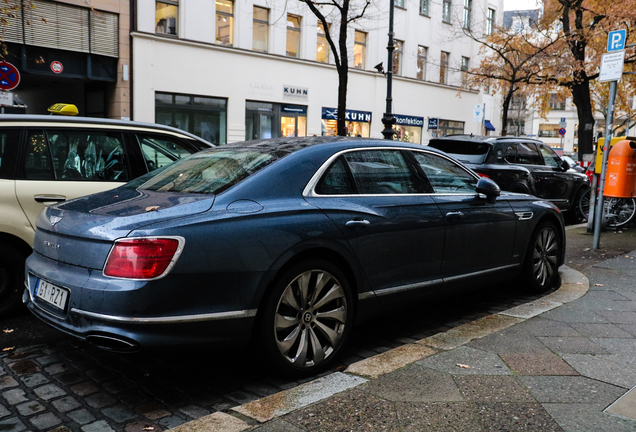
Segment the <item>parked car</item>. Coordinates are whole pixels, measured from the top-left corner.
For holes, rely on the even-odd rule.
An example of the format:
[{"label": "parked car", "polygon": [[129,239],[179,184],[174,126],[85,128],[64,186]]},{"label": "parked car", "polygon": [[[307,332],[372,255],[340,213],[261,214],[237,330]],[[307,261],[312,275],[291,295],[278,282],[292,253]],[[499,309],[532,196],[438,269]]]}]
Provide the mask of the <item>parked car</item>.
[{"label": "parked car", "polygon": [[585,173],[586,169],[580,165],[573,159],[568,156],[564,155],[560,157],[569,164],[570,170],[572,170],[579,173]]},{"label": "parked car", "polygon": [[566,214],[566,218],[571,222],[580,222],[588,216],[590,184],[585,174],[570,170],[570,164],[563,160],[553,149],[536,139],[521,137],[499,137],[464,135],[453,135],[446,137],[433,139],[429,141],[430,146],[441,150],[453,156],[481,175],[493,179],[503,190],[529,194],[550,200]]},{"label": "parked car", "polygon": [[0,115],[0,232],[0,317],[20,304],[24,285],[24,261],[31,252],[37,216],[46,205],[113,188],[148,172],[212,145],[191,134],[173,128],[145,123],[89,118],[23,115]]},{"label": "parked car", "polygon": [[109,351],[132,352],[143,348],[245,342],[254,337],[256,360],[265,359],[285,374],[301,376],[315,373],[329,366],[343,349],[354,322],[384,311],[389,307],[441,292],[518,278],[532,290],[541,292],[556,283],[564,255],[564,225],[561,213],[552,203],[523,194],[501,193],[494,181],[479,176],[442,152],[422,146],[350,137],[305,137],[235,143],[196,154],[118,188],[49,207],[38,218],[34,253],[27,259],[25,301],[32,313],[50,325]]}]

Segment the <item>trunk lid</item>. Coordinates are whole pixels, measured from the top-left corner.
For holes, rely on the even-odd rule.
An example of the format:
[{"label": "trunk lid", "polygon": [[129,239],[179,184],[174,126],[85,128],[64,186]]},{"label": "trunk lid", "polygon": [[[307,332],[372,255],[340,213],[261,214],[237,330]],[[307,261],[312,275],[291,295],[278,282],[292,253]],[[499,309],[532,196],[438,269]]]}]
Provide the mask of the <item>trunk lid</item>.
[{"label": "trunk lid", "polygon": [[210,209],[214,201],[215,195],[203,194],[192,194],[132,189],[124,187],[77,199],[61,204],[48,207],[40,215],[37,221],[37,227],[34,244],[35,251],[56,261],[88,268],[102,269],[114,240],[128,235],[131,231],[153,223],[204,212]]}]

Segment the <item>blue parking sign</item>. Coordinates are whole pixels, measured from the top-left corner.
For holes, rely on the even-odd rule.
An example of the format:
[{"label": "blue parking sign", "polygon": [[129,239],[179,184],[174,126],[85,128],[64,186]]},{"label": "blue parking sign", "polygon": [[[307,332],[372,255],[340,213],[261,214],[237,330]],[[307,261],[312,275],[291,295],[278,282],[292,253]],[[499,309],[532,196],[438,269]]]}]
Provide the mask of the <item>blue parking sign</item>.
[{"label": "blue parking sign", "polygon": [[615,51],[619,51],[625,49],[626,33],[626,29],[621,29],[623,30],[618,30],[609,32],[608,39],[607,52]]}]

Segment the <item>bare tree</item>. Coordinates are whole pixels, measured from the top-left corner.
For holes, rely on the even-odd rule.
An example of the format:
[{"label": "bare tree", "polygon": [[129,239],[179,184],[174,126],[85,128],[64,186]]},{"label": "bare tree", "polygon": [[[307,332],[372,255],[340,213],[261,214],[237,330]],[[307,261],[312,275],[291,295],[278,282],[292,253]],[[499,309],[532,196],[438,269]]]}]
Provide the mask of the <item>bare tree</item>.
[{"label": "bare tree", "polygon": [[[325,37],[333,53],[339,80],[338,91],[338,105],[337,130],[339,136],[345,136],[347,132],[345,123],[348,80],[349,58],[347,48],[347,32],[350,23],[362,18],[370,4],[370,0],[364,0],[360,3],[355,0],[334,0],[326,1],[300,0],[300,2],[305,3],[322,24],[325,31]],[[334,41],[329,30],[329,23],[326,16],[329,16],[329,12],[334,12],[339,21],[337,45]],[[327,8],[328,14],[322,11]]]}]

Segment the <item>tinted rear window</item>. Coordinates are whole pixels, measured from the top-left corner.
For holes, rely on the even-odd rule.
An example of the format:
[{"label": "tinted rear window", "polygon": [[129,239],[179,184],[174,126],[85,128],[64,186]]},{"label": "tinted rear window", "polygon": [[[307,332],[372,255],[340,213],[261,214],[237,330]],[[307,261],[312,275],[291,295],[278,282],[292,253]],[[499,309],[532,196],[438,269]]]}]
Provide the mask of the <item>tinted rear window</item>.
[{"label": "tinted rear window", "polygon": [[136,182],[132,182],[137,188],[157,191],[210,194],[220,193],[276,160],[277,156],[267,152],[261,152],[250,149],[232,149],[198,153],[178,161],[163,170],[140,185]]},{"label": "tinted rear window", "polygon": [[491,145],[481,143],[449,140],[431,140],[428,144],[432,147],[441,150],[463,162],[474,163],[484,163]]}]

